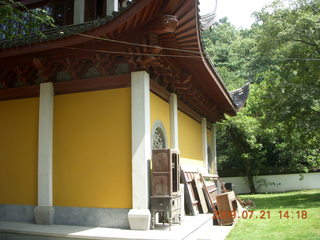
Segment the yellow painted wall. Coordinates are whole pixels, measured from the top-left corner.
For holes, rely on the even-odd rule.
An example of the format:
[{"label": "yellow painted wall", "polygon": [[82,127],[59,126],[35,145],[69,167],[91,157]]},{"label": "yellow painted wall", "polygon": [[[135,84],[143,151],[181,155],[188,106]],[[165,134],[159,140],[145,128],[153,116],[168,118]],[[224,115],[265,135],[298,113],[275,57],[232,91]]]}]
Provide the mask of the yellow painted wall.
[{"label": "yellow painted wall", "polygon": [[179,146],[182,164],[185,164],[197,166],[203,166],[202,147],[202,137],[201,124],[196,121],[184,113],[178,110],[178,116]]},{"label": "yellow painted wall", "polygon": [[33,205],[37,205],[37,168],[38,122],[38,110],[39,102],[38,98],[27,98],[29,99],[24,99],[5,101],[0,101],[0,158],[0,204],[10,204]]},{"label": "yellow painted wall", "polygon": [[54,109],[54,146],[53,179],[54,205],[59,206],[90,207],[123,208],[132,208],[131,156],[131,97],[130,88],[117,89],[61,95],[55,96]]},{"label": "yellow painted wall", "polygon": [[169,103],[159,97],[153,93],[150,92],[150,125],[151,131],[156,120],[161,120],[165,128],[167,137],[167,145],[169,149],[170,147],[170,110]]}]

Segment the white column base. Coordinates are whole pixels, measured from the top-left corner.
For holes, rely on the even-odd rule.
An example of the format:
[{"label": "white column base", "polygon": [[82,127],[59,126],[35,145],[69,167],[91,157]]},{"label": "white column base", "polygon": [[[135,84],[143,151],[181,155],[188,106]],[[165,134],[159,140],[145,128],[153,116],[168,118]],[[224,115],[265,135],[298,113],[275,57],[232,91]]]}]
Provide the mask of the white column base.
[{"label": "white column base", "polygon": [[150,229],[151,215],[149,209],[131,209],[128,214],[129,225],[130,225],[131,230],[148,230]]},{"label": "white column base", "polygon": [[54,223],[54,207],[52,206],[37,206],[34,210],[34,215],[36,224],[49,225],[55,224]]}]

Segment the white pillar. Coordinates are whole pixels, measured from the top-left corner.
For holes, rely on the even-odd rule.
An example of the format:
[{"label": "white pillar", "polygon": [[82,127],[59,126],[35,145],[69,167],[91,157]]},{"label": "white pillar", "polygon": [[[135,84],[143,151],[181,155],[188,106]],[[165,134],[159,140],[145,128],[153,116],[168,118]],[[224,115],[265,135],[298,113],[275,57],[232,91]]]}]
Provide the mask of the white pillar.
[{"label": "white pillar", "polygon": [[169,102],[170,108],[170,134],[171,144],[171,148],[178,150],[179,149],[178,140],[178,107],[177,96],[175,93],[171,93],[170,96]]},{"label": "white pillar", "polygon": [[208,147],[207,138],[207,122],[206,118],[202,118],[201,122],[202,132],[202,145],[203,159],[203,163],[205,168],[208,169],[208,158],[207,145]]},{"label": "white pillar", "polygon": [[38,153],[38,205],[34,211],[36,223],[41,224],[53,224],[54,213],[52,195],[52,153],[53,131],[53,106],[54,88],[52,82],[45,83],[41,83],[40,86],[39,114]]},{"label": "white pillar", "polygon": [[74,0],[74,24],[80,24],[84,22],[85,6],[85,0]]},{"label": "white pillar", "polygon": [[106,8],[107,6],[106,12],[107,16],[112,16],[113,11],[118,11],[118,2],[120,1],[116,0],[107,0]]},{"label": "white pillar", "polygon": [[151,218],[149,209],[149,186],[148,182],[149,166],[149,162],[151,158],[150,129],[150,99],[149,74],[144,71],[140,71],[131,73],[131,110],[132,132],[132,204],[133,208],[129,211],[128,216],[130,228],[136,230],[148,230],[150,227],[150,220]]},{"label": "white pillar", "polygon": [[218,175],[217,166],[217,160],[216,143],[216,125],[214,124],[212,124],[211,136],[212,138],[211,146],[212,152],[213,168],[213,174]]}]

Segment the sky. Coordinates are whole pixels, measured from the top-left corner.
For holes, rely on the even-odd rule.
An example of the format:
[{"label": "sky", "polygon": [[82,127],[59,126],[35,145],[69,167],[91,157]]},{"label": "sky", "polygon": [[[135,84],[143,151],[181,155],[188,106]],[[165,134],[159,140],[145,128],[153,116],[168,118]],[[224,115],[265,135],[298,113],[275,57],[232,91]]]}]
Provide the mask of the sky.
[{"label": "sky", "polygon": [[[251,13],[259,10],[265,5],[272,2],[272,0],[217,0],[217,19],[227,16],[230,22],[234,25],[239,28],[249,28],[254,21],[254,17],[251,17]],[[201,15],[213,11],[215,7],[216,0],[200,0],[200,5]]]}]

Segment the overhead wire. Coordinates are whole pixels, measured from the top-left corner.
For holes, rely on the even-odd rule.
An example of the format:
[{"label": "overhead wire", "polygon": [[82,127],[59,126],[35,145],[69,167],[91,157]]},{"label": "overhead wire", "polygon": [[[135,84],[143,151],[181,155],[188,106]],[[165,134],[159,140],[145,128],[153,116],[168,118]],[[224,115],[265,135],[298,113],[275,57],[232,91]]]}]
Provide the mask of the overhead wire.
[{"label": "overhead wire", "polygon": [[[160,46],[143,44],[124,41],[106,38],[98,37],[90,35],[79,33],[73,33],[73,34],[89,38],[106,41],[134,46],[144,47],[149,48],[165,50],[188,53],[196,54],[199,56],[189,55],[180,55],[168,54],[146,53],[124,52],[120,51],[98,50],[94,49],[90,49],[70,47],[64,47],[62,48],[74,50],[79,50],[95,52],[115,54],[120,54],[142,56],[146,56],[173,57],[182,58],[205,59],[210,59],[212,56],[205,52],[188,50],[175,48],[164,47]],[[261,60],[282,61],[320,61],[320,58],[280,58],[276,59],[266,58],[261,58]],[[251,58],[244,58],[247,60],[251,60]],[[202,56],[199,54],[203,54]]]},{"label": "overhead wire", "polygon": [[169,50],[173,51],[189,53],[195,54],[199,54],[202,53],[198,51],[186,50],[182,49],[165,47],[153,45],[149,45],[145,44],[135,43],[124,41],[117,40],[106,38],[98,37],[90,35],[79,33],[73,33],[73,34],[89,38],[106,41],[129,45],[142,47],[158,49]]},{"label": "overhead wire", "polygon": [[185,58],[190,58],[198,60],[201,59],[206,58],[201,56],[182,55],[163,54],[145,53],[130,52],[116,51],[103,50],[93,49],[80,48],[72,47],[63,47],[61,48],[73,50],[78,50],[94,52],[101,53],[117,54],[128,55],[142,56],[161,57],[166,57]]},{"label": "overhead wire", "polygon": [[[113,51],[108,50],[88,49],[84,48],[68,47],[63,47],[61,48],[73,50],[87,51],[101,53],[118,54],[129,55],[142,56],[161,57],[168,57],[185,58],[189,58],[198,60],[203,59],[209,59],[213,56],[207,55],[209,56],[202,56],[182,55],[166,54],[146,53],[133,52]],[[275,59],[271,59],[263,58],[259,60],[278,61],[300,61],[298,60],[307,61],[320,61],[320,58],[285,58],[279,59],[281,58]],[[245,58],[245,60],[253,60],[250,58]]]}]

